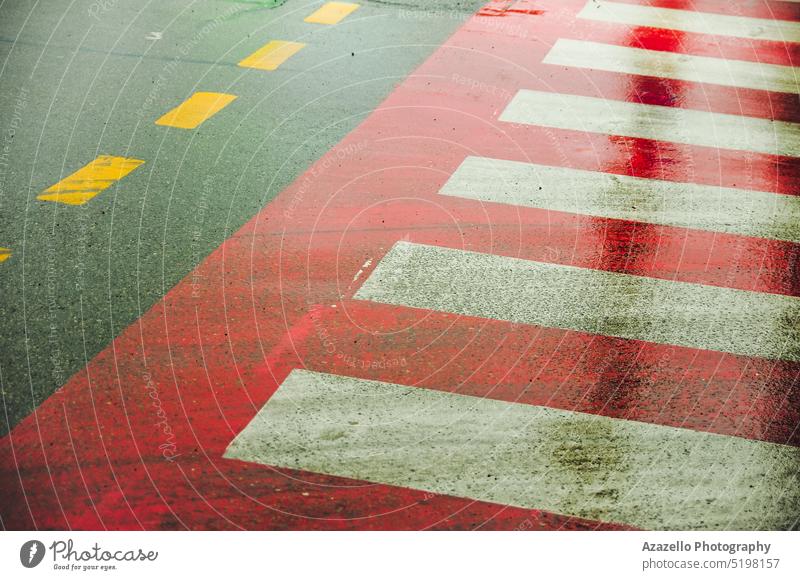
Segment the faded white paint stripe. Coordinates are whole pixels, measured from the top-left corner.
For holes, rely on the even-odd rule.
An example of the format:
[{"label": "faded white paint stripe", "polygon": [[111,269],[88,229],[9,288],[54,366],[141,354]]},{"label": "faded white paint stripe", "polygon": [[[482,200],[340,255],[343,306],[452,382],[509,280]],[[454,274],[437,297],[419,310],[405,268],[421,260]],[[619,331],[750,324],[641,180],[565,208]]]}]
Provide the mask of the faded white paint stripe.
[{"label": "faded white paint stripe", "polygon": [[438,193],[443,195],[608,218],[634,221],[782,240],[800,243],[800,197],[764,192],[643,178],[504,160],[475,157],[467,157]]},{"label": "faded white paint stripe", "polygon": [[499,320],[567,329],[610,336],[753,356],[800,361],[800,298],[674,281],[532,261],[428,245],[398,242],[381,261],[354,296],[358,299]]},{"label": "faded white paint stripe", "polygon": [[737,60],[732,60],[644,49],[601,43],[568,39],[558,39],[543,61],[549,64],[681,80],[714,84],[726,86],[789,93],[800,93],[800,81],[795,67]]},{"label": "faded white paint stripe", "polygon": [[800,515],[799,450],[788,446],[585,414],[294,369],[259,413],[225,450],[226,458],[327,474],[599,520],[619,522],[650,529],[789,529]]},{"label": "faded white paint stripe", "polygon": [[786,20],[756,18],[734,15],[728,15],[614,2],[605,0],[589,0],[584,8],[578,13],[578,17],[582,18],[629,25],[668,29],[703,34],[738,37],[757,40],[769,40],[783,42],[800,42],[800,23]]},{"label": "faded white paint stripe", "polygon": [[501,121],[604,134],[648,139],[726,149],[732,149],[787,156],[800,156],[800,126],[789,122],[671,107],[651,105],[576,95],[526,90],[519,90],[500,116]]}]

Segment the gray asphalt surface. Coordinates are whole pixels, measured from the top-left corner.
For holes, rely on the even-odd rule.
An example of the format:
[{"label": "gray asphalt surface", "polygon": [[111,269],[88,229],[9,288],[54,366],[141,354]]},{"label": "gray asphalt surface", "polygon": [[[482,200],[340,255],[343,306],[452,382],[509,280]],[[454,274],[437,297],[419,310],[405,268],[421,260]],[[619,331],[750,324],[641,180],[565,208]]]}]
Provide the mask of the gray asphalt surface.
[{"label": "gray asphalt surface", "polygon": [[[11,257],[0,263],[0,384],[2,388],[0,433],[7,432],[165,294],[181,278],[358,123],[437,46],[480,5],[481,1],[363,1],[361,8],[335,27],[302,22],[321,2],[291,0],[275,7],[276,2],[79,0],[58,2],[7,0],[0,7],[0,247],[10,249]],[[74,206],[36,201],[37,194],[92,161],[99,153],[145,159],[144,165],[85,205]],[[154,121],[196,91],[232,92],[238,100],[194,131],[155,126]],[[236,63],[272,39],[302,41],[309,46],[272,72],[240,68]]]}]

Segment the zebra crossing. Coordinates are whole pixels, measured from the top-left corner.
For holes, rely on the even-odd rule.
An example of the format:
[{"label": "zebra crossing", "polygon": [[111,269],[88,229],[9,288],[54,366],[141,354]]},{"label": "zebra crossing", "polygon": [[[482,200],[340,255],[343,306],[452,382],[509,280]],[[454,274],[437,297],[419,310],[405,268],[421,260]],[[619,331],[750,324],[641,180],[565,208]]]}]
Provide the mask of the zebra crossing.
[{"label": "zebra crossing", "polygon": [[[542,407],[313,371],[293,370],[258,413],[227,447],[225,458],[303,470],[651,529],[785,529],[798,521],[796,487],[800,457],[794,446]],[[450,247],[401,241],[393,245],[355,290],[353,300],[583,333],[777,361],[800,362],[800,300],[796,297],[540,262]],[[468,155],[437,192],[443,197],[607,218],[645,225],[662,225],[798,243],[798,197],[792,195]],[[800,132],[793,122],[519,87],[497,118],[500,123],[547,128],[788,157],[800,156]],[[559,37],[544,59],[543,64],[767,91],[797,93],[794,67],[655,51]],[[760,40],[800,41],[798,23],[652,7],[644,4],[590,0],[576,16],[626,26],[642,26]]]}]

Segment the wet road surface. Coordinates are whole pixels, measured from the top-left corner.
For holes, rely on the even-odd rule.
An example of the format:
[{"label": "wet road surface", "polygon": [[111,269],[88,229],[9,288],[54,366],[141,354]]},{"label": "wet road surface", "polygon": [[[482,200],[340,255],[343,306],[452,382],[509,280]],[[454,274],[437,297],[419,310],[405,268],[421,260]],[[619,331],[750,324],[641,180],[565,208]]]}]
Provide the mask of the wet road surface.
[{"label": "wet road surface", "polygon": [[[139,300],[107,346],[52,395],[3,439],[3,524],[7,527],[250,529],[789,529],[798,527],[800,456],[798,213],[800,87],[793,71],[800,41],[800,3],[760,0],[733,6],[719,0],[525,0],[485,4],[466,20],[450,9],[429,12],[385,3],[326,7],[301,25],[322,3],[300,9],[291,2],[271,13],[294,18],[277,37],[255,39],[229,59],[227,83],[195,83],[148,120],[147,130],[187,131],[193,162],[171,177],[181,191],[209,179],[235,186],[209,189],[183,207],[165,194],[154,245],[197,258],[161,271],[148,302]],[[329,108],[338,129],[318,136],[327,124],[286,95],[286,118],[303,117],[307,132],[273,121],[269,98],[250,109],[236,109],[249,95],[232,84],[236,74],[258,86],[260,76],[320,69],[301,59],[315,46],[300,26],[328,26],[348,42],[381,41],[377,26],[358,36],[345,23],[367,13],[394,14],[389,30],[415,13],[415,34],[441,35],[430,57],[406,77],[422,52],[408,51],[403,83],[357,97],[345,90]],[[140,224],[143,195],[133,180],[152,164],[151,149],[100,149],[32,190],[62,220],[73,207],[102,211],[97,202],[132,203]],[[199,253],[192,224],[227,215]],[[233,205],[243,187],[263,206],[253,218]],[[113,278],[138,287],[122,259]],[[359,67],[346,58],[328,82]],[[244,117],[273,137],[251,138]],[[296,171],[272,180],[288,155]],[[302,156],[292,146],[313,136],[313,146]],[[212,158],[213,142],[237,137]],[[146,178],[146,191],[157,197],[163,188]],[[169,156],[176,147],[161,144],[155,153]],[[166,243],[174,228],[186,237]]]}]

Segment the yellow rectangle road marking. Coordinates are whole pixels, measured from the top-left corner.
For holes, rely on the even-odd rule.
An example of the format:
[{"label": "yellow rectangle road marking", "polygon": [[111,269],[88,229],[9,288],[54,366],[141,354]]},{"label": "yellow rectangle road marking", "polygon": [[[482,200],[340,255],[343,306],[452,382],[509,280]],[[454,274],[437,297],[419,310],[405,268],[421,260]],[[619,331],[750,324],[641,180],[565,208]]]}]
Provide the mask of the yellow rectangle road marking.
[{"label": "yellow rectangle road marking", "polygon": [[164,115],[156,121],[157,125],[186,129],[191,129],[195,128],[224,108],[238,97],[229,94],[212,92],[196,92],[185,101]]},{"label": "yellow rectangle road marking", "polygon": [[355,3],[339,2],[328,2],[306,18],[304,21],[310,23],[333,25],[338,23],[351,13],[358,9],[360,5]]},{"label": "yellow rectangle road marking", "polygon": [[143,160],[105,155],[101,155],[85,166],[47,189],[38,196],[37,200],[57,202],[72,205],[80,205],[84,204],[145,162]]},{"label": "yellow rectangle road marking", "polygon": [[6,260],[11,257],[12,253],[10,249],[8,248],[4,248],[0,247],[0,263],[4,262]]},{"label": "yellow rectangle road marking", "polygon": [[252,68],[271,71],[276,70],[279,66],[304,47],[305,43],[300,43],[288,41],[273,40],[238,63],[240,67]]}]

